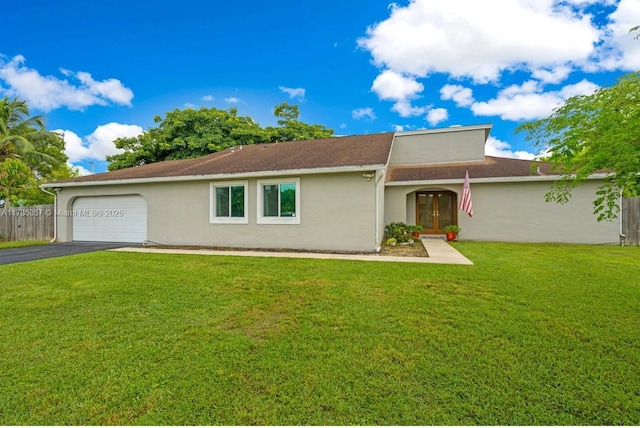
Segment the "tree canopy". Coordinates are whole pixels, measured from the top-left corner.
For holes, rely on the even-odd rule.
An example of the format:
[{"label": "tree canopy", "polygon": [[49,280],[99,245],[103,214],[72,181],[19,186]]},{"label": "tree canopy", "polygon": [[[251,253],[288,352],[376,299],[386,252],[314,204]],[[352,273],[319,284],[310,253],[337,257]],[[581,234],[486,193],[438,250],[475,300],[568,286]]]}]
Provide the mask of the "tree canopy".
[{"label": "tree canopy", "polygon": [[324,138],[329,137],[333,135],[333,130],[327,128],[323,125],[309,125],[298,120],[299,114],[299,106],[293,105],[283,102],[275,107],[274,111],[274,115],[279,118],[278,123],[279,127],[267,127],[266,132],[268,136],[268,141],[273,142],[278,142]]},{"label": "tree canopy", "polygon": [[18,188],[25,186],[28,182],[32,174],[28,166],[21,160],[17,158],[8,158],[1,162],[0,163],[0,197],[4,202],[4,208],[9,208],[11,205],[11,197]]},{"label": "tree canopy", "polygon": [[603,172],[608,174],[606,182],[598,190],[594,205],[594,212],[598,217],[598,221],[615,219],[619,212],[619,200],[621,196],[640,196],[640,71],[622,76],[616,84],[608,88],[601,88],[591,95],[577,96],[570,98],[547,118],[521,125],[515,132],[527,132],[526,139],[546,151],[547,159],[555,164],[555,169],[562,177],[555,182],[546,196],[547,201],[566,203],[570,198],[572,189],[581,184],[594,173]]},{"label": "tree canopy", "polygon": [[50,172],[61,163],[66,162],[67,157],[64,153],[64,143],[61,137],[55,133],[46,130],[43,116],[37,116],[29,117],[29,108],[24,100],[4,98],[0,100],[0,161],[10,158],[20,158],[37,174],[44,175]]},{"label": "tree canopy", "polygon": [[189,109],[181,110],[177,109],[167,113],[164,119],[157,115],[154,121],[158,124],[137,137],[115,139],[115,146],[125,152],[107,157],[109,171],[167,160],[195,158],[223,150],[231,146],[255,144],[262,142],[301,140],[331,137],[334,131],[322,125],[311,125],[298,121],[299,109],[297,105],[290,105],[285,102],[275,107],[274,115],[279,118],[277,127],[262,128],[250,116],[238,116],[236,107],[226,110],[211,108]]},{"label": "tree canopy", "polygon": [[31,116],[26,101],[14,98],[0,98],[0,198],[7,209],[11,204],[28,205],[52,202],[52,197],[40,191],[38,185],[51,179],[67,178],[78,173],[66,164],[67,158],[64,152],[64,142],[60,135],[46,130],[43,116]]}]

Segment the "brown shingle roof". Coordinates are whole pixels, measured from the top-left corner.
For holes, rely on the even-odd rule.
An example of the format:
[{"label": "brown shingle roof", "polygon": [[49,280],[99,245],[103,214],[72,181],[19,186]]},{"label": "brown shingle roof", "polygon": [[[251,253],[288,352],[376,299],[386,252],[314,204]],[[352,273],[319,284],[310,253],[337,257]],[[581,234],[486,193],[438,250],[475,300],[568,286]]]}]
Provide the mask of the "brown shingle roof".
[{"label": "brown shingle roof", "polygon": [[195,159],[166,161],[65,180],[60,182],[92,182],[135,179],[189,176],[227,174],[236,174],[254,172],[279,171],[362,166],[369,165],[386,165],[394,134],[390,132],[376,134],[351,136],[322,139],[240,146]]},{"label": "brown shingle roof", "polygon": [[[467,168],[471,179],[480,178],[519,177],[557,175],[552,172],[550,163],[538,162],[524,160],[486,156],[483,161],[453,163],[418,166],[404,166],[388,167],[386,182],[402,182],[406,181],[464,179]],[[536,166],[541,167],[538,172]]]}]

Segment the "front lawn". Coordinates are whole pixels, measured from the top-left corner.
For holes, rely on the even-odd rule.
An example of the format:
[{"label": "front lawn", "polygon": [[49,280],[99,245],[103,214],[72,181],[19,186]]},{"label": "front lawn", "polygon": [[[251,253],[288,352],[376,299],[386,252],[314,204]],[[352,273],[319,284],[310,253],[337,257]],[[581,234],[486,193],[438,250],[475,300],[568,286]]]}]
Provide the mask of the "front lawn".
[{"label": "front lawn", "polygon": [[455,246],[476,264],[464,266],[324,260],[102,252],[3,266],[0,272],[0,421],[4,425],[611,425],[640,425],[640,248],[595,246],[526,245],[457,242]]},{"label": "front lawn", "polygon": [[8,248],[16,248],[32,246],[41,245],[45,245],[49,243],[49,241],[0,241],[0,250]]}]

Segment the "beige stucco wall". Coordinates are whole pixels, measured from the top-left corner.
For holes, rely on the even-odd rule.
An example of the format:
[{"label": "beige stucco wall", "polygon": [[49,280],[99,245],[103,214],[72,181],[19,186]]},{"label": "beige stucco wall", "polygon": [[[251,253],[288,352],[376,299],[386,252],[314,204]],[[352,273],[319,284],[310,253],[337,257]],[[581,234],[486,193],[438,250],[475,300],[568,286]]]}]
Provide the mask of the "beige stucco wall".
[{"label": "beige stucco wall", "polygon": [[[380,215],[376,226],[376,185],[383,192],[383,183],[373,178],[367,181],[361,172],[348,173],[304,175],[292,177],[300,179],[300,224],[285,224],[277,225],[257,224],[257,178],[248,178],[248,224],[210,224],[210,180],[166,183],[159,183],[63,188],[58,198],[58,209],[72,210],[73,200],[79,196],[118,195],[138,194],[143,196],[147,203],[147,239],[158,244],[217,246],[243,248],[280,248],[312,250],[374,251],[380,238],[376,233],[383,221]],[[59,217],[58,222],[58,241],[72,241],[72,217]],[[291,176],[269,178],[292,178]]]},{"label": "beige stucco wall", "polygon": [[482,128],[478,129],[458,130],[454,128],[435,132],[397,134],[394,139],[390,160],[390,166],[471,161],[484,159],[484,147],[486,139],[486,130]]},{"label": "beige stucco wall", "polygon": [[[472,183],[471,189],[474,211],[474,215],[471,219],[466,213],[458,211],[458,222],[462,229],[459,239],[470,240],[516,242],[551,242],[572,243],[615,244],[619,242],[619,221],[598,223],[594,214],[592,205],[599,182],[593,180],[574,190],[570,202],[565,205],[545,202],[544,194],[548,191],[551,181],[540,182]],[[415,224],[415,190],[449,190],[461,195],[462,183],[442,186],[413,186],[387,187],[385,194],[385,223],[396,221],[405,221],[410,224]]]}]

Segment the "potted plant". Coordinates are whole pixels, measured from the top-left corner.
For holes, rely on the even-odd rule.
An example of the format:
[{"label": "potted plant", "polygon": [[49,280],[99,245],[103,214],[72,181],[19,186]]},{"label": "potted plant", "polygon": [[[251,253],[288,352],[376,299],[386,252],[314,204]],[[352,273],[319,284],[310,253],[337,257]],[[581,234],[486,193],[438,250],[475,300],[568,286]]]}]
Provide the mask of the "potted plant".
[{"label": "potted plant", "polygon": [[446,232],[446,237],[447,241],[453,241],[457,240],[457,235],[461,230],[460,226],[456,225],[448,225],[444,227],[445,234]]},{"label": "potted plant", "polygon": [[423,227],[422,225],[411,225],[407,227],[411,232],[412,236],[416,238],[419,238],[421,231],[422,233]]}]

